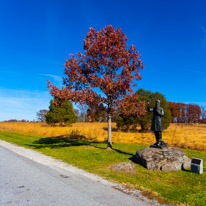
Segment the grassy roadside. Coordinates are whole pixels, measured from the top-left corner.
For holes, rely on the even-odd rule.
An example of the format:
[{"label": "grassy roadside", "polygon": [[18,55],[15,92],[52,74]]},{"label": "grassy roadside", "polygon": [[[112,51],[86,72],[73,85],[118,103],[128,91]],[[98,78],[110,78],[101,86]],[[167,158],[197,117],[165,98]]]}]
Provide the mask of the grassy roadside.
[{"label": "grassy roadside", "polygon": [[[106,143],[92,142],[87,142],[75,139],[72,140],[67,138],[59,137],[46,137],[1,131],[0,132],[0,139],[8,141],[27,148],[34,149],[42,153],[62,160],[65,162],[101,176],[109,180],[124,184],[133,189],[140,189],[144,195],[157,199],[161,202],[170,203],[181,203],[185,205],[190,205],[201,206],[206,205],[206,176],[204,172],[202,176],[187,171],[169,172],[159,172],[149,171],[136,163],[136,174],[127,174],[113,171],[109,169],[111,165],[122,162],[131,161],[132,156],[136,153],[136,151],[145,147],[144,145],[128,144],[113,144],[113,151],[106,151]],[[183,150],[189,158],[198,157],[204,159],[204,171],[206,170],[206,153],[193,150]]]}]

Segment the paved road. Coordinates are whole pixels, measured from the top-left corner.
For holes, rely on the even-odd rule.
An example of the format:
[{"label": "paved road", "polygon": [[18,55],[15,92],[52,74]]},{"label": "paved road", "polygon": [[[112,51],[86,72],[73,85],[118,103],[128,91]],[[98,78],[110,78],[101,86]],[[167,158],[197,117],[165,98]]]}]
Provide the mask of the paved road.
[{"label": "paved road", "polygon": [[[104,205],[127,206],[139,206],[137,205],[146,206],[151,205],[151,202],[137,200],[137,197],[126,194],[115,189],[110,185],[104,184],[100,181],[96,181],[83,175],[68,171],[58,167],[51,167],[43,165],[15,153],[5,148],[0,146],[0,206],[71,206],[97,206]],[[153,205],[160,205],[153,202]]]}]

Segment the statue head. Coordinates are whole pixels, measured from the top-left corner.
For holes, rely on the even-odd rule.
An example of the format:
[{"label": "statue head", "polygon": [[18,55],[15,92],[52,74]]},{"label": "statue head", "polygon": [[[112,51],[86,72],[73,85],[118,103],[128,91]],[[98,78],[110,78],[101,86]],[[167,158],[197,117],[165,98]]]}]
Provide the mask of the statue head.
[{"label": "statue head", "polygon": [[160,107],[161,102],[159,101],[161,100],[156,100],[156,108]]}]

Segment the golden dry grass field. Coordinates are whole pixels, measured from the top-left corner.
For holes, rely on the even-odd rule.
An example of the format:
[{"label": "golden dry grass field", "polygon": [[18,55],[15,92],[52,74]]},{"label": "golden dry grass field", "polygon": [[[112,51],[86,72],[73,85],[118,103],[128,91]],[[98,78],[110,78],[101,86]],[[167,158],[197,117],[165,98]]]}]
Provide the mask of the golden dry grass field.
[{"label": "golden dry grass field", "polygon": [[[38,135],[48,137],[64,136],[86,140],[97,141],[107,141],[107,123],[76,123],[69,127],[49,127],[44,123],[17,122],[0,122],[0,130],[7,131]],[[172,123],[168,129],[163,132],[163,140],[171,146],[176,146],[181,148],[198,150],[201,151],[206,151],[206,124],[176,124]],[[133,133],[129,132],[123,132],[117,131],[116,127],[116,123],[112,123],[112,129],[115,131],[112,131],[112,141],[115,143],[129,143],[149,145],[153,144],[155,142],[155,138],[153,133],[141,133],[137,132]]]}]

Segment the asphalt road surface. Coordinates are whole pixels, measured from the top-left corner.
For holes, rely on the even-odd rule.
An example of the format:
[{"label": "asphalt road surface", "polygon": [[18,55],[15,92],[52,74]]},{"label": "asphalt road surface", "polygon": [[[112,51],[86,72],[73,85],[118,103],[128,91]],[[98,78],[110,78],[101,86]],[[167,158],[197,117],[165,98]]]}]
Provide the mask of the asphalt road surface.
[{"label": "asphalt road surface", "polygon": [[[32,160],[32,155],[28,158],[8,149],[4,147],[0,146],[0,206],[71,206],[98,206],[103,205],[126,206],[143,206],[160,205],[156,202],[148,200],[143,200],[139,197],[126,194],[114,188],[114,185],[100,179],[91,178],[86,175],[81,174],[75,171],[70,171],[65,167],[55,166],[47,162],[46,164],[40,164],[38,161]],[[39,154],[39,159],[44,159],[45,155]]]}]

